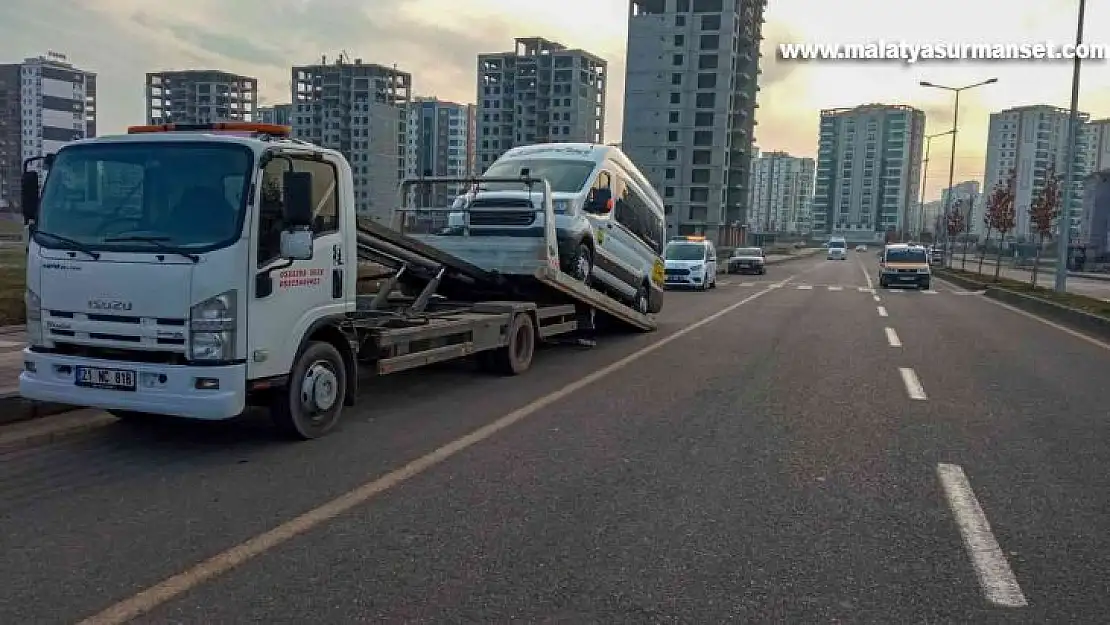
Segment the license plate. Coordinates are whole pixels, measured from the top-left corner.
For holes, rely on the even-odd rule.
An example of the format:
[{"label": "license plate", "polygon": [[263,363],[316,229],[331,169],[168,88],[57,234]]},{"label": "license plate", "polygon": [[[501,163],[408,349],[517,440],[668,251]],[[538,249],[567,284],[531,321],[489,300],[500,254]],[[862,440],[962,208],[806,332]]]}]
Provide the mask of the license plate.
[{"label": "license plate", "polygon": [[75,385],[83,387],[132,391],[136,390],[136,372],[129,370],[113,369],[94,367],[85,367],[77,366]]}]

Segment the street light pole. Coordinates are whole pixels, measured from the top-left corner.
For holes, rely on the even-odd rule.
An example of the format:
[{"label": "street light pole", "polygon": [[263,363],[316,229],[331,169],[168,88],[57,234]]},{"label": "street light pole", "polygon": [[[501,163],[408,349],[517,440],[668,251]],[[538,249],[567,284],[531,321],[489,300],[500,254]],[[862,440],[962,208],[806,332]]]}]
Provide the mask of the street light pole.
[{"label": "street light pole", "polygon": [[[1073,62],[1073,70],[1068,137],[1065,153],[1065,186],[1060,214],[1058,218],[1058,234],[1057,239],[1058,255],[1054,287],[1057,292],[1062,293],[1066,292],[1066,285],[1071,237],[1071,214],[1073,202],[1075,170],[1074,164],[1079,121],[1078,106],[1081,66],[1081,58],[1077,53]],[[1085,15],[1085,0],[1079,0],[1076,47],[1082,44]]]},{"label": "street light pole", "polygon": [[930,158],[931,144],[932,139],[947,135],[952,134],[952,130],[925,136],[926,144],[925,156],[922,164],[921,187],[919,195],[919,214],[917,234],[917,238],[919,241],[923,238],[925,221],[924,208],[924,199],[926,191],[927,173],[928,162]]},{"label": "street light pole", "polygon": [[954,174],[956,143],[958,126],[959,94],[963,91],[997,82],[998,78],[992,78],[973,84],[960,87],[949,87],[925,81],[920,82],[920,86],[936,88],[952,92],[955,94],[953,119],[952,136],[948,185],[948,191],[946,195],[944,211],[945,249],[945,262],[948,262],[949,237],[947,235],[947,222],[950,213],[953,196],[952,188],[954,184]]}]

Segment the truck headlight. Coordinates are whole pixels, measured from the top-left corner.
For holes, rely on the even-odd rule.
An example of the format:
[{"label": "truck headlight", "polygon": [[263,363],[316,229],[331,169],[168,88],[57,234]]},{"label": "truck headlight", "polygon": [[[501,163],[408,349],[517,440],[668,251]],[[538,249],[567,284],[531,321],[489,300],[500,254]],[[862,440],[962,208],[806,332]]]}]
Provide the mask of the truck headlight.
[{"label": "truck headlight", "polygon": [[197,361],[221,361],[232,360],[235,355],[237,323],[237,290],[230,290],[194,305],[190,311],[190,330],[189,359]]},{"label": "truck headlight", "polygon": [[919,274],[926,274],[930,273],[930,269],[928,268],[919,268],[918,271]]},{"label": "truck headlight", "polygon": [[702,265],[694,265],[689,267],[689,271],[693,274],[699,273],[704,269]]},{"label": "truck headlight", "polygon": [[26,331],[28,344],[32,346],[40,346],[44,343],[41,309],[41,298],[33,291],[26,288],[25,295],[25,301]]}]

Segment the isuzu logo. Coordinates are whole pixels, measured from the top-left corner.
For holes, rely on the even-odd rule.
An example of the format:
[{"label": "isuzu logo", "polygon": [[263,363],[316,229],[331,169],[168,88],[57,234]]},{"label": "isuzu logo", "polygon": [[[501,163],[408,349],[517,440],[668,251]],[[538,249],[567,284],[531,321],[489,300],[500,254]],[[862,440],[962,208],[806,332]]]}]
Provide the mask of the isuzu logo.
[{"label": "isuzu logo", "polygon": [[94,299],[88,301],[88,308],[94,310],[132,311],[132,303],[127,301],[117,300],[110,300]]}]

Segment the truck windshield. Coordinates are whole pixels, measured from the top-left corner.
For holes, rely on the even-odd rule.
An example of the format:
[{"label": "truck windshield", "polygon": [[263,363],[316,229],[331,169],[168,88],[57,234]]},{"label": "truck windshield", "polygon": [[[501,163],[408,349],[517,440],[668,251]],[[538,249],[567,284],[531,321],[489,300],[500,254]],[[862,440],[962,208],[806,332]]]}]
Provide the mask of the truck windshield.
[{"label": "truck windshield", "polygon": [[181,141],[76,145],[59,151],[45,183],[36,229],[45,233],[35,239],[43,247],[59,246],[59,236],[91,249],[118,250],[198,251],[227,245],[238,238],[254,161],[253,153],[243,145]]},{"label": "truck windshield", "polygon": [[924,249],[891,249],[886,251],[886,261],[889,263],[923,263],[927,262],[927,255]]},{"label": "truck windshield", "polygon": [[828,249],[846,249],[846,242],[842,240],[831,240],[828,244]]},{"label": "truck windshield", "polygon": [[[582,190],[595,167],[595,163],[591,161],[558,159],[513,159],[494,163],[483,175],[483,177],[520,177],[523,169],[527,169],[530,177],[547,179],[553,193],[576,193]],[[484,190],[497,191],[523,190],[522,186],[509,183],[485,183],[481,185]]]},{"label": "truck windshield", "polygon": [[665,260],[693,261],[698,260],[704,260],[706,247],[699,244],[671,244],[666,247],[665,252]]}]

